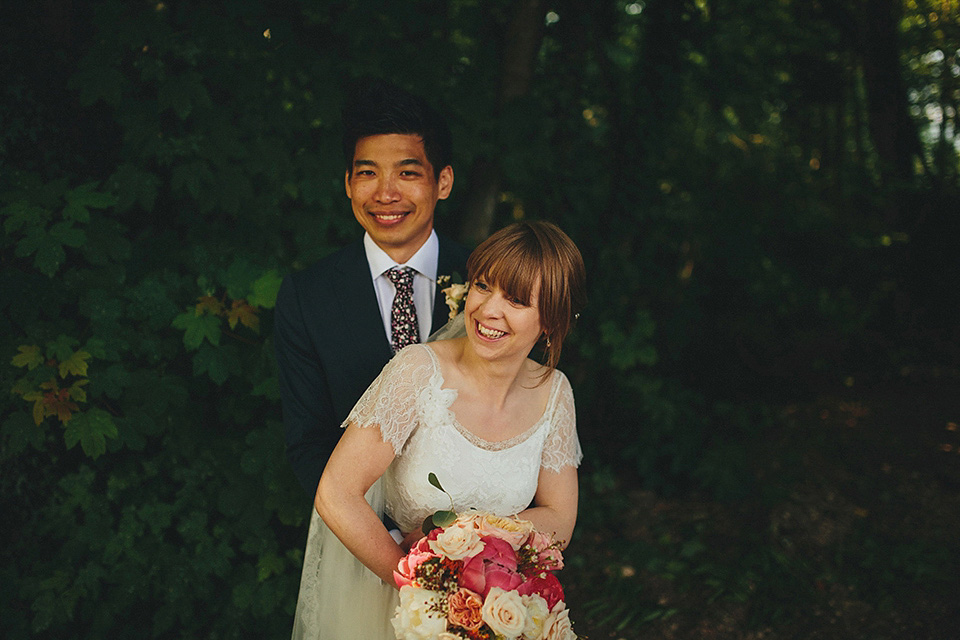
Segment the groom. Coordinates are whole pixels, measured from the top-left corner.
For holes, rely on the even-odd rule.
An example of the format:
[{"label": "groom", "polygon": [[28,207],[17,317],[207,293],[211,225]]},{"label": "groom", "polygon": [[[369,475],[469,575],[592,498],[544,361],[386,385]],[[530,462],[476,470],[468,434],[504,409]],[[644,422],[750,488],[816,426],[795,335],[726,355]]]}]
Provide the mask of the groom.
[{"label": "groom", "polygon": [[313,500],[323,467],[342,432],[339,424],[397,349],[412,341],[421,341],[445,324],[448,312],[436,277],[465,272],[466,250],[436,233],[433,228],[435,204],[449,196],[453,185],[451,136],[444,119],[419,98],[387,83],[373,80],[356,89],[343,111],[345,174],[345,188],[354,216],[365,231],[364,237],[307,268],[284,278],[275,307],[275,343],[288,458],[307,495]]}]

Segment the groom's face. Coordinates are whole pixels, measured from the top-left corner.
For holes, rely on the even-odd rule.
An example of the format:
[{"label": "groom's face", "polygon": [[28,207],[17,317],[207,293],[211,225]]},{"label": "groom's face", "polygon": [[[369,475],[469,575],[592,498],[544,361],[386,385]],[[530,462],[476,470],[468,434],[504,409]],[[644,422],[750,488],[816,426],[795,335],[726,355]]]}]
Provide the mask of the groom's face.
[{"label": "groom's face", "polygon": [[355,217],[379,247],[399,263],[405,263],[428,239],[433,228],[434,211],[438,201],[449,196],[453,182],[453,172],[450,166],[444,167],[437,177],[426,155],[421,137],[413,134],[383,134],[362,138],[356,142],[352,170],[345,175],[345,187]]}]

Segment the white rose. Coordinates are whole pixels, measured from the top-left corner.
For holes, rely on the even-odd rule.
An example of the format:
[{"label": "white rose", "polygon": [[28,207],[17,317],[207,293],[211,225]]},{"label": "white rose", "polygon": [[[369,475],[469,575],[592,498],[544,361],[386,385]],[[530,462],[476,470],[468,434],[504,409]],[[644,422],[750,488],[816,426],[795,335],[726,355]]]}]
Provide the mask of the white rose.
[{"label": "white rose", "polygon": [[544,623],[544,631],[542,636],[544,640],[577,640],[577,636],[572,629],[572,624],[569,618],[569,613],[565,606],[565,602],[559,601],[553,608]]},{"label": "white rose", "polygon": [[476,555],[484,548],[485,543],[480,537],[478,531],[472,524],[456,521],[439,534],[435,540],[431,540],[427,543],[433,551],[454,560],[459,560]]},{"label": "white rose", "polygon": [[533,640],[540,640],[543,636],[544,624],[550,612],[545,599],[537,594],[521,596],[522,601],[526,607],[526,621],[523,633],[524,637]]},{"label": "white rose", "polygon": [[482,619],[497,635],[509,639],[517,638],[523,633],[526,622],[526,608],[519,594],[514,591],[506,591],[498,587],[492,587],[488,593],[482,609]]},{"label": "white rose", "polygon": [[392,621],[398,640],[431,640],[446,631],[447,625],[446,617],[440,612],[439,604],[443,594],[437,592],[416,587],[405,586],[400,589],[400,602],[397,612]]}]

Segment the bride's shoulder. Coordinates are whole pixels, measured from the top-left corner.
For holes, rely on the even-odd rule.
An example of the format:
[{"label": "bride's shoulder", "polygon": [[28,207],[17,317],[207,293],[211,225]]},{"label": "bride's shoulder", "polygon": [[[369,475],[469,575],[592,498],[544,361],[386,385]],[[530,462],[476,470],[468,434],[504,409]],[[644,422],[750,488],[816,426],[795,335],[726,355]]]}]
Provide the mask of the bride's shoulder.
[{"label": "bride's shoulder", "polygon": [[426,344],[421,345],[431,353],[439,365],[443,365],[454,362],[459,358],[463,351],[463,338],[450,339],[433,341]]},{"label": "bride's shoulder", "polygon": [[389,363],[401,366],[432,366],[436,359],[436,355],[428,345],[417,343],[405,347],[396,353]]}]

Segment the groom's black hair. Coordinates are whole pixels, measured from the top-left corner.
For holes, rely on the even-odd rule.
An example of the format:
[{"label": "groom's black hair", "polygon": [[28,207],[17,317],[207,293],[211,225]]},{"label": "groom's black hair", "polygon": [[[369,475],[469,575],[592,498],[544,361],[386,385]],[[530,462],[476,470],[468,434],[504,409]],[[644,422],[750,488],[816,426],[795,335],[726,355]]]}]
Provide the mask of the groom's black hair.
[{"label": "groom's black hair", "polygon": [[385,80],[373,78],[366,78],[356,82],[350,89],[347,100],[341,112],[343,127],[343,151],[347,174],[352,174],[355,148],[358,140],[368,136],[394,133],[419,135],[422,139],[426,156],[433,167],[435,179],[439,179],[440,170],[452,163],[452,140],[450,131],[445,119],[422,99]]}]

